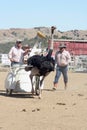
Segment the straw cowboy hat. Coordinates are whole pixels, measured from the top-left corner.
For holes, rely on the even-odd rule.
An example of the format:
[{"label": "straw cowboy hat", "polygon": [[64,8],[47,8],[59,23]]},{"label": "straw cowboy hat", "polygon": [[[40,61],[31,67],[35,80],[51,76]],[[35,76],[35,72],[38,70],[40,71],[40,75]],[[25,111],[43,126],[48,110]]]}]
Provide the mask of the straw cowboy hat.
[{"label": "straw cowboy hat", "polygon": [[59,48],[66,48],[66,44],[65,43],[61,43],[59,46]]},{"label": "straw cowboy hat", "polygon": [[26,44],[24,45],[23,46],[23,47],[28,48],[30,47],[28,46],[30,45]]},{"label": "straw cowboy hat", "polygon": [[17,39],[16,42],[17,43],[21,43],[23,41],[21,39]]},{"label": "straw cowboy hat", "polygon": [[27,49],[25,48],[29,49],[30,48],[28,44],[26,44],[22,46],[23,49]]}]

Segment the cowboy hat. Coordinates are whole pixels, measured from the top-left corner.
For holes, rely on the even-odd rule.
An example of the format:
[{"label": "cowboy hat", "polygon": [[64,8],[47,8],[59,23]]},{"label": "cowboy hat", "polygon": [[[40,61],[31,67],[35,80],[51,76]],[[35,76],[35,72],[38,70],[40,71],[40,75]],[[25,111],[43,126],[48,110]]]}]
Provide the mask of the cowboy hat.
[{"label": "cowboy hat", "polygon": [[59,48],[66,48],[66,44],[65,43],[61,43],[59,46]]},{"label": "cowboy hat", "polygon": [[21,39],[17,39],[16,42],[17,43],[21,43],[23,41]]}]

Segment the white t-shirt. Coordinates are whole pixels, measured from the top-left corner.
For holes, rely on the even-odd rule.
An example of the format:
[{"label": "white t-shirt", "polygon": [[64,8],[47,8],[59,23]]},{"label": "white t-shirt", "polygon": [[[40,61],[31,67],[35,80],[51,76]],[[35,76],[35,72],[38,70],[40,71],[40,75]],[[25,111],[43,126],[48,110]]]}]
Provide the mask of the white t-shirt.
[{"label": "white t-shirt", "polygon": [[8,55],[8,57],[13,59],[15,62],[19,62],[22,63],[23,61],[23,54],[25,51],[20,48],[18,48],[15,46],[13,47],[12,47]]}]

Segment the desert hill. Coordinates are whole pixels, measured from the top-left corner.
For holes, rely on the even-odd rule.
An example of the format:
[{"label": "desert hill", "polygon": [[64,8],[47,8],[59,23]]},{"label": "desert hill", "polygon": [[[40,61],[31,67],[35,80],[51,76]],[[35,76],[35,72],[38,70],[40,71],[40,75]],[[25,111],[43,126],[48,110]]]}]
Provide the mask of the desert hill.
[{"label": "desert hill", "polygon": [[[51,28],[45,27],[36,27],[34,28],[26,28],[28,29],[22,28],[18,28],[2,29],[0,31],[0,44],[10,42],[15,42],[17,38],[18,39],[23,39],[21,40],[27,39],[29,40],[36,37],[37,35],[37,31],[40,31],[48,37],[52,36],[51,35]],[[68,39],[72,39],[76,40],[74,39],[81,40],[87,40],[87,30],[72,30],[64,32],[62,32],[56,29],[54,33],[55,38]]]}]

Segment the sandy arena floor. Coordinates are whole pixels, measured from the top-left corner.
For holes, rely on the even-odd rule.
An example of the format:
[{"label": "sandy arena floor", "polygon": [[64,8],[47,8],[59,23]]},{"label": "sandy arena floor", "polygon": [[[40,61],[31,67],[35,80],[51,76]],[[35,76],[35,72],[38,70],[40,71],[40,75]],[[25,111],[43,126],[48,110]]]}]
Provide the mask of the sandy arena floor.
[{"label": "sandy arena floor", "polygon": [[44,85],[44,89],[42,95],[42,99],[38,99],[38,98],[36,95],[34,98],[30,98],[29,94],[28,93],[24,94],[14,94],[14,92],[12,97],[10,97],[6,96],[6,94],[4,86],[5,79],[8,72],[5,72],[1,71],[0,74],[0,129],[3,130],[87,130],[87,73],[75,73],[69,72],[69,81],[67,90],[64,89],[64,86],[62,77],[61,77],[59,82],[59,86],[57,89],[57,91],[52,91],[54,75],[55,75],[55,72],[51,73],[45,80]]}]

